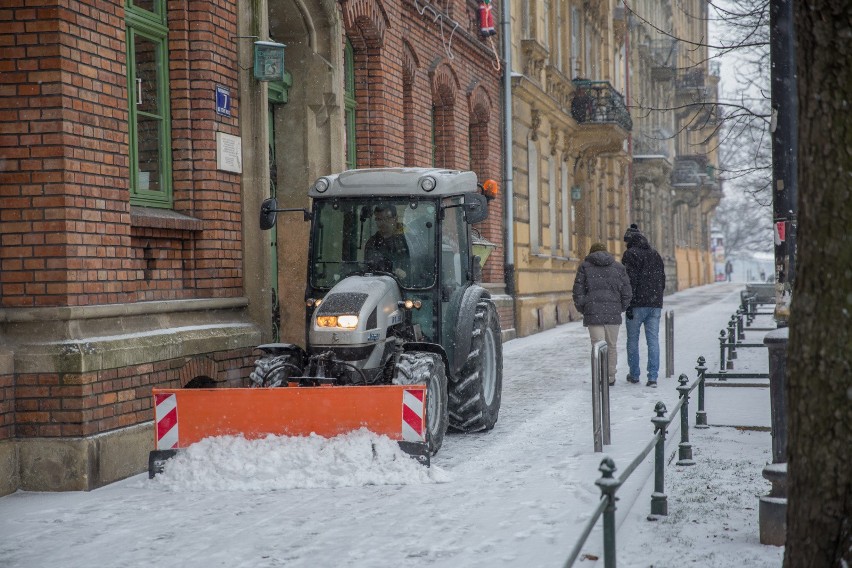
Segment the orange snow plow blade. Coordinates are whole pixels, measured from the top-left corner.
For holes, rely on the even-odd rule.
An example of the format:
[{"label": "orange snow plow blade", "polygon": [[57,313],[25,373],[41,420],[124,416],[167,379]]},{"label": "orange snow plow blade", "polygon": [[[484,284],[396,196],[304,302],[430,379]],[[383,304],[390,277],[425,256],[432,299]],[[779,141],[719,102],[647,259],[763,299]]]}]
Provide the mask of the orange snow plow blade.
[{"label": "orange snow plow blade", "polygon": [[426,441],[426,385],[382,385],[378,386],[350,386],[271,388],[153,389],[155,416],[155,449],[149,457],[149,478],[162,471],[164,462],[179,450],[205,438],[217,436],[241,436],[247,439],[259,439],[268,435],[291,436],[307,436],[313,433],[325,437],[332,437],[362,428],[398,441],[402,449],[428,465],[429,457]]}]

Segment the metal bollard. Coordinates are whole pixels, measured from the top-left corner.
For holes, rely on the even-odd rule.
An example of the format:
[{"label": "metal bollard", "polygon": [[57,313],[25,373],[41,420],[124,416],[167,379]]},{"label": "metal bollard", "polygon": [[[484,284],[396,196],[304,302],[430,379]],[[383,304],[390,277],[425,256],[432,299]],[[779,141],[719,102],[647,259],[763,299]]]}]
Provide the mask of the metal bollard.
[{"label": "metal bollard", "polygon": [[728,357],[728,361],[729,363],[737,359],[735,327],[736,327],[735,316],[732,315],[728,323],[727,332],[728,330],[728,344],[729,348]]},{"label": "metal bollard", "polygon": [[[719,339],[720,345],[720,373],[724,373],[727,369],[733,369],[733,365],[728,362],[726,364],[727,342],[727,338],[725,330],[721,330]],[[725,380],[724,376],[721,380]]]},{"label": "metal bollard", "polygon": [[678,379],[679,385],[677,388],[680,394],[680,398],[685,400],[680,412],[681,424],[681,441],[679,445],[677,465],[686,466],[695,464],[692,454],[692,447],[689,441],[689,417],[688,410],[690,389],[688,385],[688,378],[685,374],[681,374]]},{"label": "metal bollard", "polygon": [[666,378],[672,377],[674,372],[674,312],[671,310],[667,310],[665,316],[665,329],[666,351]]},{"label": "metal bollard", "polygon": [[608,359],[608,346],[604,341],[600,341],[593,345],[591,356],[592,386],[593,441],[594,440],[594,452],[602,452],[603,446],[611,443],[610,425]]},{"label": "metal bollard", "polygon": [[618,479],[614,478],[613,474],[616,469],[614,462],[610,457],[606,457],[602,461],[599,467],[602,477],[598,479],[595,483],[601,490],[602,497],[608,501],[603,513],[603,529],[604,563],[604,568],[615,568],[616,564],[616,527],[615,522],[616,500],[615,494],[621,483]]},{"label": "metal bollard", "polygon": [[667,516],[667,497],[664,491],[665,449],[665,442],[666,426],[669,420],[664,416],[667,410],[665,405],[662,401],[658,401],[655,406],[656,417],[651,420],[655,427],[655,433],[659,432],[659,437],[655,449],[655,487],[651,497],[651,513],[647,518],[650,520],[656,520],[661,516]]},{"label": "metal bollard", "polygon": [[736,314],[737,322],[736,320],[737,326],[737,337],[738,341],[745,341],[745,335],[743,325],[743,312],[742,308],[738,308]]},{"label": "metal bollard", "polygon": [[707,422],[707,418],[705,410],[705,376],[706,372],[705,359],[703,356],[699,356],[696,367],[698,384],[698,408],[695,419],[695,427],[701,429],[709,428]]}]

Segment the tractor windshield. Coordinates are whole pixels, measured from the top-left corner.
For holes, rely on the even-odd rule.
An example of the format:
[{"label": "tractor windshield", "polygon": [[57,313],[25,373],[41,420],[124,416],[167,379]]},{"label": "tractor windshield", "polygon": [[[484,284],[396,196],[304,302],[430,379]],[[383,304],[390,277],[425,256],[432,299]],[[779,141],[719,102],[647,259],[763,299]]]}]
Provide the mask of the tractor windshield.
[{"label": "tractor windshield", "polygon": [[436,276],[436,204],[431,201],[413,202],[407,198],[340,199],[317,202],[313,227],[311,260],[310,261],[311,285],[316,288],[330,288],[347,276],[358,273],[379,272],[393,275],[403,287],[421,289],[434,287]]}]

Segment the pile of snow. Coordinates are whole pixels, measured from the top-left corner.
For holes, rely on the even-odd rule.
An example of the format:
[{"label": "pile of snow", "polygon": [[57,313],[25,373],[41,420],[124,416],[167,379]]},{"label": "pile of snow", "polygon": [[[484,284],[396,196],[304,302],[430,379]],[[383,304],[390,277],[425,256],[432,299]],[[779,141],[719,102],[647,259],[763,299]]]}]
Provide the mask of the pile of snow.
[{"label": "pile of snow", "polygon": [[205,439],[188,447],[166,462],[164,472],[156,476],[150,483],[171,491],[269,491],[302,488],[348,487],[374,485],[404,485],[448,482],[451,477],[443,470],[434,466],[427,468],[403,452],[395,441],[363,429],[328,439],[314,434],[306,437],[268,436],[262,439],[248,440],[242,437],[226,436]]}]

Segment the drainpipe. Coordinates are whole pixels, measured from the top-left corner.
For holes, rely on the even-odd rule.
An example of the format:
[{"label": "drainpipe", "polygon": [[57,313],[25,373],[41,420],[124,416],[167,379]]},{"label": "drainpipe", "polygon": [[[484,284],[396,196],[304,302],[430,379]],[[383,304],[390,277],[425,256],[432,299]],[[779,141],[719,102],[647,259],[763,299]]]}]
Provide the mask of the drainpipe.
[{"label": "drainpipe", "polygon": [[501,22],[504,66],[503,75],[503,104],[504,115],[503,119],[504,167],[505,245],[505,271],[506,293],[514,299],[515,293],[514,277],[515,271],[514,257],[513,196],[513,142],[512,119],[512,65],[510,15],[510,0],[502,0],[501,5],[502,18]]},{"label": "drainpipe", "polygon": [[[630,71],[630,52],[631,45],[630,41],[631,19],[631,13],[627,10],[626,17],[625,46],[625,100],[628,112],[630,107],[631,82]],[[631,130],[628,134],[628,155],[629,159],[628,166],[628,188],[627,221],[628,224],[635,221],[633,218],[633,178],[634,174],[633,163],[633,139]]]}]

